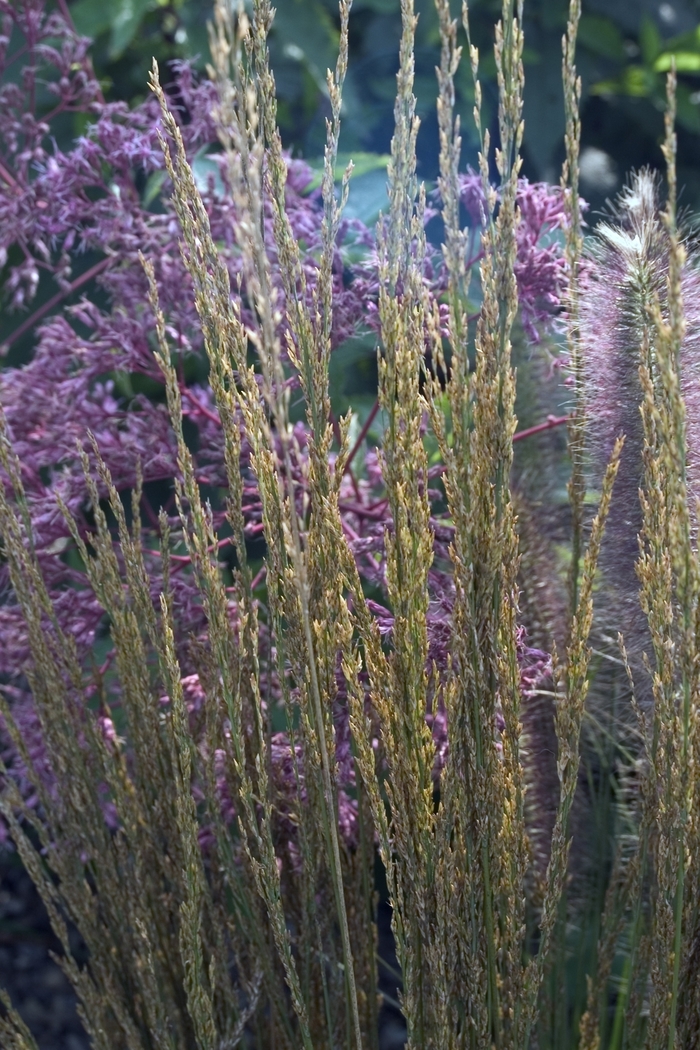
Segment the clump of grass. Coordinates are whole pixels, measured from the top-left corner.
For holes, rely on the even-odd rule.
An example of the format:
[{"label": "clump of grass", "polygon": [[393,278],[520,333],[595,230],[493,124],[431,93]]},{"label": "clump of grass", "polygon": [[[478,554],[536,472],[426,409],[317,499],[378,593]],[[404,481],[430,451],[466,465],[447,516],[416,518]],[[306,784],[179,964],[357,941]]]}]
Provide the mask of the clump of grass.
[{"label": "clump of grass", "polygon": [[[26,669],[56,787],[41,777],[5,698],[1,713],[41,804],[30,807],[5,768],[0,809],[48,910],[92,1045],[107,1050],[378,1047],[375,851],[386,875],[409,1048],[523,1050],[547,1041],[551,956],[564,946],[571,814],[579,781],[581,733],[591,675],[591,636],[596,575],[615,483],[635,445],[644,465],[637,574],[648,630],[652,704],[636,707],[646,749],[630,813],[637,814],[635,850],[621,851],[610,878],[586,1012],[565,1017],[571,1046],[694,1046],[700,1025],[695,973],[698,938],[696,731],[700,581],[688,480],[687,430],[682,392],[685,254],[675,221],[674,81],[670,78],[666,146],[670,191],[665,215],[651,218],[664,249],[625,335],[625,368],[638,377],[641,418],[614,435],[586,543],[584,464],[586,312],[579,280],[581,237],[577,179],[579,86],[573,62],[580,5],[573,0],[564,43],[569,346],[576,395],[570,430],[573,536],[566,648],[552,661],[558,785],[546,869],[533,881],[526,791],[533,772],[522,740],[523,677],[517,582],[520,556],[510,481],[516,423],[512,340],[518,305],[516,265],[523,82],[522,3],[504,0],[494,48],[499,88],[499,197],[489,183],[490,136],[481,123],[478,51],[471,45],[467,6],[462,13],[474,83],[484,201],[480,311],[475,330],[468,324],[467,236],[460,226],[460,132],[452,87],[462,54],[448,0],[436,0],[442,45],[438,109],[447,291],[442,311],[426,287],[425,189],[417,181],[413,2],[404,0],[387,216],[379,222],[379,402],[386,424],[380,455],[385,494],[386,611],[367,593],[340,509],[353,420],[330,417],[329,380],[336,242],[351,171],[334,187],[351,4],[340,0],[340,57],[327,82],[330,108],[322,190],[323,226],[316,278],[312,291],[285,207],[287,165],[276,123],[276,100],[266,41],[273,14],[268,0],[255,0],[251,15],[220,0],[210,34],[217,122],[241,263],[241,284],[234,289],[154,65],[151,85],[162,111],[161,141],[225,444],[227,519],[237,557],[229,586],[221,571],[212,509],[203,496],[186,435],[180,382],[153,265],[143,260],[155,326],[155,349],[177,447],[176,522],[207,625],[193,648],[202,709],[190,701],[176,629],[172,525],[161,511],[162,593],[154,604],[140,528],[140,481],[132,495],[131,522],[95,439],[83,465],[95,523],[87,537],[66,505],[60,505],[92,589],[109,622],[119,686],[119,726],[104,689],[91,702],[75,642],[58,621],[34,546],[20,463],[0,414],[0,533],[16,600],[26,621],[31,657]],[[248,556],[242,447],[244,436],[260,498],[266,577],[264,604]],[[449,563],[436,545],[426,428],[439,451],[450,528]],[[431,572],[445,580],[447,655],[439,661],[431,651]],[[291,382],[302,391],[309,433],[302,487],[290,402]],[[31,1035],[4,997],[0,1035],[13,1048],[35,1047]],[[608,230],[606,239],[647,274],[638,244]],[[284,301],[272,275],[265,219],[269,208]],[[89,951],[82,969],[71,951],[69,923],[76,925]],[[625,945],[625,971],[613,997],[612,975],[618,946]],[[274,725],[276,700],[286,722],[285,735]]]}]

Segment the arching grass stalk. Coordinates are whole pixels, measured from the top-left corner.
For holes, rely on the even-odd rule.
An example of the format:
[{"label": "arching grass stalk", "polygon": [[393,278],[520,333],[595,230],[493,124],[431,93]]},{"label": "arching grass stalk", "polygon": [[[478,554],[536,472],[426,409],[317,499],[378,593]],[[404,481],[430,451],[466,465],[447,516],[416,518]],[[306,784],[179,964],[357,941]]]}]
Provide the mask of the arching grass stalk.
[{"label": "arching grass stalk", "polygon": [[393,912],[392,922],[403,979],[402,999],[411,1046],[428,1047],[435,1034],[434,989],[430,950],[433,935],[434,827],[432,770],[435,752],[426,722],[428,687],[428,644],[427,625],[429,572],[433,561],[433,538],[430,522],[427,457],[422,438],[421,366],[425,350],[426,302],[423,269],[426,248],[423,217],[426,195],[416,180],[416,141],[419,124],[414,93],[414,48],[416,17],[412,0],[401,0],[402,23],[394,130],[388,174],[389,215],[378,223],[378,238],[382,353],[379,359],[379,403],[388,420],[383,450],[385,482],[393,526],[386,536],[386,586],[394,616],[393,653],[380,686],[390,703],[379,704],[388,769],[385,785],[391,808],[392,854],[387,875]]},{"label": "arching grass stalk", "polygon": [[[264,129],[260,128],[259,101],[274,93],[274,83],[270,82],[265,35],[272,16],[270,10],[257,8],[253,31],[242,3],[234,11],[225,4],[216,4],[214,25],[210,25],[210,48],[214,65],[210,72],[216,83],[219,103],[215,113],[220,139],[226,152],[229,179],[240,214],[241,232],[248,249],[245,261],[246,275],[256,293],[259,326],[258,346],[274,346],[275,338],[266,248],[259,234],[263,227],[264,192],[261,180],[265,162]],[[219,354],[212,363],[216,380],[212,383],[224,426],[228,446],[233,434],[235,447],[227,458],[228,475],[236,478],[235,531],[242,561],[246,565],[242,490],[239,480],[240,435],[236,412],[235,379],[227,356]],[[304,878],[302,931],[303,987],[305,1000],[309,1003],[313,952],[308,943],[311,930],[315,931],[317,959],[323,955],[314,890],[315,877],[306,825],[302,822],[299,829]],[[277,642],[277,668],[282,690],[290,740],[294,738],[294,711],[286,671],[287,654],[279,597],[279,582],[283,572],[284,546],[272,552],[271,620]],[[265,392],[272,417],[285,420],[284,377],[273,353],[260,356]],[[303,323],[305,314],[296,298],[296,283],[305,289],[305,277],[299,267],[292,240],[287,235],[285,261],[297,266],[286,290],[295,289],[291,298]],[[273,186],[279,191],[281,157],[274,119],[265,125],[276,149],[273,171],[277,176]],[[274,232],[285,231],[284,185]],[[301,798],[301,776],[296,749],[292,752],[297,794]],[[252,588],[247,574],[244,578],[248,603],[253,607]],[[287,434],[283,432],[285,470],[289,479]],[[323,1002],[327,1004],[328,992],[325,968],[322,964]],[[308,325],[297,337],[308,347]],[[252,236],[245,218],[250,215],[256,235]],[[252,636],[247,639],[253,650],[258,640]],[[329,1039],[332,1026],[326,1010]],[[258,74],[257,80],[250,75],[254,65]],[[269,114],[270,102],[264,112]]]},{"label": "arching grass stalk", "polygon": [[577,606],[580,565],[583,547],[583,515],[586,490],[585,471],[585,379],[579,327],[579,269],[583,242],[582,238],[579,190],[580,112],[581,82],[575,63],[576,44],[581,11],[581,0],[570,0],[567,29],[562,42],[562,71],[566,128],[565,133],[566,159],[562,171],[561,184],[566,200],[569,221],[566,230],[566,255],[569,278],[567,301],[567,336],[569,355],[569,366],[574,379],[574,405],[569,417],[568,438],[571,472],[568,488],[572,520],[572,547],[569,577],[570,614],[573,619]]},{"label": "arching grass stalk", "polygon": [[[332,732],[327,704],[324,712],[318,663],[322,664],[325,672],[324,695],[328,695],[327,686],[335,672],[337,644],[330,634],[316,641],[312,632],[312,592],[317,588],[323,595],[328,585],[328,578],[310,579],[307,570],[308,551],[324,542],[323,520],[334,485],[330,475],[329,458],[332,431],[329,420],[328,372],[332,315],[332,270],[336,236],[342,210],[347,198],[350,169],[345,173],[340,207],[335,200],[334,175],[338,144],[342,85],[347,64],[347,40],[349,3],[341,5],[341,45],[335,76],[327,75],[332,111],[324,162],[323,195],[325,214],[323,226],[323,245],[319,277],[314,299],[315,325],[307,331],[309,316],[297,301],[301,322],[296,329],[298,351],[289,345],[290,358],[299,370],[308,407],[307,415],[311,429],[312,471],[310,477],[310,517],[306,553],[302,548],[300,529],[295,503],[289,446],[284,435],[283,440],[293,544],[293,556],[308,654],[315,714],[314,725],[320,750],[325,806],[325,826],[343,954],[345,979],[357,1050],[361,1050],[362,1040],[354,964],[350,940],[337,826],[337,811],[327,734]],[[282,227],[279,247],[291,258],[295,243],[291,230]],[[286,178],[278,137],[277,167]],[[342,432],[341,460],[347,453],[347,431]],[[280,178],[278,208],[283,200],[284,178]],[[288,280],[296,272],[293,266],[283,270]],[[277,413],[278,420],[284,420],[281,404]],[[326,616],[333,617],[333,609],[327,607]],[[297,260],[296,271],[302,272]]]},{"label": "arching grass stalk", "polygon": [[[320,751],[324,806],[324,826],[342,944],[345,978],[357,1049],[361,1048],[361,1027],[339,848],[333,766],[335,758],[328,745],[333,733],[329,704],[324,705],[322,696],[332,695],[338,646],[332,631],[315,638],[311,622],[333,619],[337,598],[328,599],[328,577],[307,568],[333,562],[333,551],[323,547],[329,538],[324,526],[329,500],[337,499],[337,490],[343,473],[342,464],[335,480],[331,477],[329,461],[332,433],[330,421],[329,372],[333,310],[332,274],[338,227],[347,196],[351,165],[343,176],[340,203],[335,199],[335,167],[339,141],[342,92],[348,61],[348,22],[352,0],[341,0],[339,52],[335,71],[326,75],[332,117],[327,122],[327,139],[324,157],[322,247],[318,278],[310,308],[306,301],[306,285],[297,244],[285,212],[286,165],[276,121],[276,95],[265,39],[272,15],[268,0],[256,0],[249,51],[256,76],[257,104],[269,166],[271,195],[275,212],[274,232],[286,295],[290,333],[286,349],[299,374],[307,406],[307,417],[311,430],[309,492],[309,526],[304,551],[294,493],[290,451],[291,432],[279,342],[274,339],[268,348],[274,377],[269,392],[283,449],[292,544],[291,549],[308,656],[314,715],[312,723]],[[348,455],[345,427],[340,462]],[[316,551],[325,553],[323,560],[312,557]]]},{"label": "arching grass stalk", "polygon": [[[444,687],[451,755],[442,776],[438,842],[443,876],[461,889],[447,907],[446,922],[451,922],[457,939],[471,946],[469,961],[457,973],[452,994],[466,1002],[474,1046],[521,1047],[523,1043],[522,901],[526,867],[523,774],[519,753],[519,693],[515,631],[517,545],[509,486],[515,416],[510,334],[517,307],[517,292],[513,279],[516,201],[522,134],[522,5],[504,3],[496,35],[495,55],[498,79],[500,148],[495,155],[501,182],[499,208],[488,177],[489,136],[481,127],[478,55],[470,40],[467,7],[462,8],[475,84],[475,117],[482,148],[479,158],[486,212],[481,271],[483,305],[475,337],[476,369],[471,371],[467,351],[467,333],[460,300],[464,290],[464,235],[459,231],[459,127],[453,116],[453,78],[459,56],[448,4],[437,4],[442,42],[439,115],[441,151],[440,187],[445,206],[446,242],[443,250],[449,274],[450,362],[447,390],[453,433],[449,434],[439,409],[440,387],[434,379],[427,406],[446,466],[445,487],[455,528],[453,556],[456,591],[453,673]],[[503,718],[502,757],[496,750],[498,716]],[[457,1011],[448,1030],[460,1029]],[[447,372],[438,346],[437,363]]]},{"label": "arching grass stalk", "polygon": [[[251,27],[241,11],[238,15],[247,62],[243,64],[226,11],[219,10],[212,48],[220,91],[219,124],[236,206],[246,285],[254,302],[259,323],[256,331],[245,333],[254,341],[262,369],[264,400],[275,425],[276,448],[238,332],[228,342],[238,377],[248,376],[239,403],[251,431],[272,565],[268,577],[268,595],[279,650],[286,638],[296,677],[301,684],[301,726],[305,739],[307,784],[318,775],[321,821],[341,937],[344,975],[355,1044],[362,1045],[361,1028],[339,850],[331,707],[324,699],[335,693],[337,590],[329,591],[330,573],[323,567],[338,561],[332,552],[333,534],[328,528],[330,502],[337,501],[338,478],[332,479],[328,462],[332,433],[328,421],[328,365],[331,317],[331,272],[340,211],[333,197],[333,174],[339,127],[341,89],[347,57],[347,4],[344,8],[340,55],[336,72],[328,81],[334,115],[330,123],[324,187],[326,209],[320,277],[311,311],[305,300],[305,286],[297,247],[284,211],[285,162],[276,126],[274,87],[267,56],[266,33],[272,17],[268,4],[256,3]],[[196,193],[172,120],[164,109],[165,124],[176,145],[176,160],[168,160],[193,274],[213,365],[225,378],[224,389],[234,382],[230,364],[226,365],[227,317],[231,312],[226,277],[206,228],[206,214],[191,197]],[[309,486],[309,522],[304,542],[296,503],[286,381],[275,319],[275,295],[270,278],[267,250],[262,238],[263,210],[268,199],[274,211],[274,234],[286,285],[290,336],[286,350],[301,379],[312,429]],[[220,277],[221,293],[212,300],[204,266],[213,268]],[[287,960],[288,980],[296,981],[292,964]],[[228,80],[230,58],[234,61],[233,80]]]},{"label": "arching grass stalk", "polygon": [[[172,156],[166,139],[162,139],[166,165],[173,184],[183,236],[183,251],[194,282],[196,301],[213,370],[220,374],[220,392],[228,393],[230,421],[238,429],[234,406],[239,406],[251,433],[260,469],[260,482],[271,535],[275,535],[279,557],[283,557],[285,538],[282,529],[281,493],[274,467],[274,446],[253,372],[247,365],[248,333],[244,331],[230,293],[228,273],[220,261],[210,234],[208,221],[176,127],[169,112],[157,78],[157,67],[152,77],[152,86],[161,103],[165,127],[176,149]],[[307,1008],[303,998],[281,898],[278,868],[271,836],[270,801],[264,760],[255,762],[258,792],[265,805],[264,819],[259,823],[253,805],[254,792],[243,744],[245,737],[241,691],[231,677],[230,638],[225,607],[226,599],[215,567],[203,555],[212,541],[205,536],[208,518],[201,502],[191,466],[189,454],[177,424],[181,417],[180,396],[161,321],[159,360],[166,377],[170,411],[178,434],[181,466],[187,486],[183,491],[197,528],[192,541],[210,625],[211,640],[222,681],[223,696],[232,722],[232,741],[246,819],[239,822],[260,897],[264,900],[300,1026],[302,1042],[308,1050],[312,1047]],[[261,342],[274,337],[269,296],[262,281],[264,270],[255,283],[261,318]],[[261,171],[262,153],[247,155],[249,175],[257,198],[252,193],[246,202],[254,236],[258,186],[254,185],[256,169]],[[254,675],[250,705],[259,744],[262,738],[260,700]],[[248,254],[252,280],[256,277],[254,243]],[[242,387],[237,398],[233,372],[235,367]],[[157,318],[156,288],[152,280],[151,289]],[[239,466],[234,458],[230,463],[236,473]],[[247,693],[250,685],[243,681],[243,688]],[[272,383],[269,365],[266,378]]]},{"label": "arching grass stalk", "polygon": [[[685,407],[681,391],[685,326],[681,285],[686,256],[676,225],[675,70],[668,75],[665,153],[668,176],[668,200],[663,220],[668,246],[668,273],[665,290],[666,302],[655,300],[650,311],[655,337],[640,370],[643,392],[644,452],[643,539],[638,567],[643,607],[647,617],[655,656],[653,750],[651,757],[658,786],[654,847],[655,879],[651,966],[652,991],[646,1045],[651,1050],[672,1049],[697,1029],[697,1000],[689,974],[697,928],[698,844],[697,807],[697,713],[700,701],[698,654],[700,611],[700,569],[693,534],[697,526],[692,520],[686,466],[688,456]],[[681,981],[687,990],[681,1001]]]},{"label": "arching grass stalk", "polygon": [[686,467],[687,449],[684,404],[680,394],[681,349],[685,327],[681,286],[681,272],[685,259],[676,224],[677,192],[675,116],[676,112],[676,72],[674,60],[667,81],[667,105],[665,117],[665,139],[663,150],[667,166],[668,196],[664,221],[670,240],[668,285],[669,301],[669,316],[667,324],[663,324],[658,311],[654,317],[665,354],[657,354],[662,381],[672,420],[671,445],[672,451],[668,467],[671,479],[677,481],[676,500],[678,507],[677,535],[673,537],[680,545],[677,568],[683,644],[681,719],[682,739],[680,762],[681,784],[674,919],[673,959],[668,1050],[675,1050],[680,976],[683,963],[687,835],[690,812],[697,800],[690,761],[691,718],[695,720],[693,708],[697,708],[699,679],[696,667],[698,661],[696,623],[700,581],[696,553],[693,546]]},{"label": "arching grass stalk", "polygon": [[552,839],[550,859],[545,878],[545,892],[540,923],[540,942],[537,955],[530,962],[528,972],[527,1031],[528,1037],[536,1018],[537,1001],[545,963],[558,919],[560,903],[565,884],[570,844],[568,821],[578,780],[580,756],[579,751],[580,732],[588,689],[588,670],[590,658],[589,638],[593,616],[593,587],[606,521],[609,511],[624,439],[618,439],[605,475],[598,512],[592,525],[590,540],[584,558],[577,604],[564,668],[555,668],[555,679],[559,695],[555,716],[558,745],[557,767],[560,784],[560,795]]}]

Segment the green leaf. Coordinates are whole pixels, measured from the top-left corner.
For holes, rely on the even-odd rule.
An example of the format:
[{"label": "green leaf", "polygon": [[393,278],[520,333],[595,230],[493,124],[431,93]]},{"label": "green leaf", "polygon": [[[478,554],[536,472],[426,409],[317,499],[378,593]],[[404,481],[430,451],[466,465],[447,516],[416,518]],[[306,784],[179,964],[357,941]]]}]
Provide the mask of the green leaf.
[{"label": "green leaf", "polygon": [[[209,177],[213,175],[215,191],[219,196],[224,196],[225,188],[221,176],[219,167],[212,156],[208,155],[206,151],[208,147],[204,146],[198,151],[192,160],[191,165],[197,187],[202,192],[208,188]],[[147,180],[142,199],[143,206],[148,208],[159,195],[167,178],[167,173],[164,168],[151,173]]]},{"label": "green leaf", "polygon": [[653,94],[656,85],[656,81],[652,73],[648,70],[642,67],[636,66],[629,66],[624,70],[621,78],[623,86],[624,93],[632,97],[646,97]]},{"label": "green leaf", "polygon": [[[390,159],[390,155],[356,151],[358,152],[338,152],[334,175],[335,182],[340,182],[350,161],[354,164],[350,178],[353,180],[372,172],[379,171],[386,172],[387,166]],[[309,193],[321,185],[323,177],[323,159],[309,163],[314,173],[314,177],[307,187]]]},{"label": "green leaf", "polygon": [[396,0],[354,0],[353,7],[353,12],[357,12],[362,10],[371,11],[380,14],[395,14],[397,9]]},{"label": "green leaf", "polygon": [[604,96],[609,95],[625,95],[631,97],[648,97],[654,94],[658,83],[652,71],[645,67],[637,65],[631,65],[623,70],[619,78],[598,82],[592,85],[590,93],[594,95]]},{"label": "green leaf", "polygon": [[677,72],[695,73],[700,71],[700,25],[695,29],[666,41],[654,60],[653,67],[656,72],[666,72],[671,69],[672,59],[675,58]]},{"label": "green leaf", "polygon": [[523,117],[529,133],[528,154],[532,160],[539,179],[546,178],[549,170],[556,166],[555,156],[564,132],[563,98],[561,80],[561,34],[553,30],[541,34],[535,40],[540,61],[537,73],[526,80]]},{"label": "green leaf", "polygon": [[385,170],[375,170],[359,176],[351,181],[348,200],[344,213],[345,217],[359,219],[367,225],[372,225],[378,218],[380,211],[386,212],[389,204],[387,192],[387,176]]},{"label": "green leaf", "polygon": [[118,0],[118,2],[107,6],[111,13],[111,36],[109,48],[109,55],[112,60],[120,58],[134,38],[145,15],[156,6],[153,0]]},{"label": "green leaf", "polygon": [[646,15],[642,20],[640,30],[639,41],[642,57],[646,65],[651,66],[663,48],[663,43],[658,30],[654,22]]},{"label": "green leaf", "polygon": [[522,60],[524,65],[529,66],[536,66],[541,64],[542,60],[540,53],[533,48],[529,48],[526,46],[523,47]]},{"label": "green leaf", "polygon": [[663,48],[664,52],[672,53],[681,51],[686,52],[700,52],[700,25],[696,29],[664,41]]},{"label": "green leaf", "polygon": [[376,353],[377,337],[374,332],[350,337],[331,354],[329,372],[329,393],[333,410],[337,416],[344,415],[351,407],[353,412],[363,414],[365,418],[376,397]]},{"label": "green leaf", "polygon": [[626,58],[622,33],[610,18],[598,15],[584,14],[580,20],[578,32],[578,40],[590,51],[602,57],[617,61],[624,62]]},{"label": "green leaf", "polygon": [[151,173],[147,180],[143,195],[142,202],[144,207],[148,208],[159,195],[161,191],[167,176],[165,169],[161,169]]},{"label": "green leaf", "polygon": [[193,173],[197,187],[202,192],[207,189],[209,177],[213,175],[215,192],[220,196],[223,196],[225,191],[218,164],[214,161],[212,157],[207,155],[205,151],[207,147],[203,147],[195,156],[191,163]]},{"label": "green leaf", "polygon": [[326,89],[326,73],[328,69],[334,69],[337,60],[338,32],[328,12],[318,0],[288,0],[277,6],[273,26],[275,33],[283,43],[283,51],[286,57],[302,62],[312,74],[319,88],[325,93]]},{"label": "green leaf", "polygon": [[666,72],[671,69],[674,58],[677,72],[682,72],[693,73],[700,72],[700,53],[696,52],[681,52],[665,52],[658,56],[653,66],[655,72]]},{"label": "green leaf", "polygon": [[353,153],[339,153],[337,157],[336,178],[341,178],[349,162],[353,161],[353,169],[351,178],[355,178],[371,172],[380,170],[386,172],[391,155],[361,152]]},{"label": "green leaf", "polygon": [[71,4],[70,11],[77,32],[81,35],[94,39],[112,26],[112,8],[110,4],[93,0],[78,0],[78,2]]},{"label": "green leaf", "polygon": [[677,90],[677,121],[679,125],[696,134],[700,133],[700,106],[698,103],[697,92],[691,89],[684,84],[679,84]]}]

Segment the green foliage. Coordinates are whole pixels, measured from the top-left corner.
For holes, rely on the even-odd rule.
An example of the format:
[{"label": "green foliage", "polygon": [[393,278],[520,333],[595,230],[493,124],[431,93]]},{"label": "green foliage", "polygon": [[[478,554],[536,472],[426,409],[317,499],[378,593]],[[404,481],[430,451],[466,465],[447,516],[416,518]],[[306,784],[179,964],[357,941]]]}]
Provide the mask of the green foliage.
[{"label": "green foliage", "polygon": [[211,14],[211,5],[194,3],[189,0],[116,0],[112,3],[103,3],[96,0],[76,0],[68,7],[77,31],[94,40],[93,57],[98,74],[108,94],[134,101],[144,96],[148,69],[154,55],[164,64],[175,58],[198,59],[201,67],[208,53],[206,22]]},{"label": "green foliage", "polygon": [[695,134],[700,134],[700,98],[698,92],[700,69],[700,27],[689,32],[664,41],[654,22],[647,16],[642,20],[639,38],[639,47],[641,62],[631,63],[625,66],[616,78],[599,81],[591,86],[592,94],[604,96],[625,95],[631,98],[648,99],[659,109],[664,105],[666,75],[673,65],[679,74],[686,75],[677,87],[677,115],[680,126]]},{"label": "green foliage", "polygon": [[[700,184],[691,170],[700,157],[700,110],[697,99],[700,58],[696,8],[687,0],[668,5],[670,21],[624,1],[584,3],[578,37],[577,63],[582,76],[585,143],[607,152],[620,173],[646,162],[658,167],[658,146],[661,140],[666,71],[674,54],[679,75],[677,120],[689,134],[680,143],[680,177],[693,201],[700,200]],[[211,6],[187,0],[130,0],[109,5],[97,0],[78,0],[69,7],[81,32],[96,38],[95,66],[119,98],[141,97],[151,54],[163,65],[172,57],[193,57],[201,69],[207,54],[205,24]],[[325,139],[326,71],[334,65],[338,39],[338,14],[333,0],[278,0],[269,42],[277,88],[279,122],[285,144],[308,158],[321,156]],[[400,0],[355,0],[349,43],[350,64],[344,94],[343,151],[387,152],[390,142],[400,21]],[[523,11],[527,42],[524,58],[529,74],[525,92],[524,171],[534,179],[551,178],[561,161],[564,129],[560,71],[560,47],[567,16],[567,0],[529,0]],[[432,2],[417,0],[416,71],[420,114],[424,125],[418,140],[419,169],[425,178],[437,176],[437,132],[433,70],[439,63],[439,32]],[[490,43],[491,29],[499,7],[495,0],[479,0],[470,5],[472,39],[481,50],[484,120],[493,129],[495,116],[495,72]],[[455,73],[456,107],[462,118],[464,159],[475,165],[477,142],[470,127],[474,90],[465,64]],[[596,207],[611,189],[590,184],[584,188]],[[635,135],[619,134],[625,120]]]}]

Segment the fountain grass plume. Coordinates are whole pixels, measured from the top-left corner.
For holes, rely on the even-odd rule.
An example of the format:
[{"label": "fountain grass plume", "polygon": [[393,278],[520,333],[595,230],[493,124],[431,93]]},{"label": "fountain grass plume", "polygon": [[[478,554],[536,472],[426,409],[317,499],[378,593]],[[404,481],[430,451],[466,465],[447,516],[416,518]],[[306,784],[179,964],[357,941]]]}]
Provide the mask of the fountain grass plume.
[{"label": "fountain grass plume", "polygon": [[[648,674],[643,670],[642,653],[651,654],[647,617],[641,607],[636,566],[643,515],[639,494],[643,478],[644,425],[641,411],[644,397],[640,376],[642,347],[654,359],[656,339],[653,310],[658,309],[666,317],[669,309],[668,288],[671,240],[663,219],[659,177],[646,170],[633,175],[627,188],[620,194],[611,219],[598,225],[580,296],[581,328],[587,387],[588,440],[599,470],[618,435],[625,434],[617,490],[602,555],[611,602],[610,619],[622,630],[633,671],[638,698],[648,707],[653,698]],[[700,274],[691,243],[680,276],[686,322],[679,350],[679,378],[681,392],[690,406],[696,404],[700,330],[697,306],[700,289]],[[692,408],[687,415],[687,450],[682,458],[691,506],[698,492],[700,425]]]},{"label": "fountain grass plume", "polygon": [[[611,518],[610,543],[620,562],[609,566],[608,579],[617,593],[616,605],[630,638],[620,646],[636,698],[633,703],[645,749],[638,803],[640,812],[636,848],[624,863],[617,863],[610,885],[599,947],[601,971],[591,983],[588,1007],[581,1024],[582,1046],[595,1050],[600,1044],[599,1023],[604,984],[618,937],[628,929],[628,969],[617,1007],[619,1045],[659,1049],[695,1046],[700,1026],[696,981],[698,928],[697,715],[700,696],[698,673],[698,625],[700,621],[700,580],[694,476],[696,457],[687,407],[694,399],[697,336],[697,273],[690,246],[678,231],[676,213],[675,71],[668,76],[665,154],[668,176],[668,203],[660,210],[657,183],[646,171],[635,176],[619,202],[619,225],[605,224],[594,263],[601,267],[589,286],[597,291],[587,302],[586,339],[593,362],[599,365],[599,403],[592,402],[592,422],[600,422],[604,442],[614,429],[626,429],[629,451],[619,470],[625,471],[620,512]],[[598,281],[605,275],[613,294],[604,306]],[[628,661],[626,643],[636,650]]]}]

